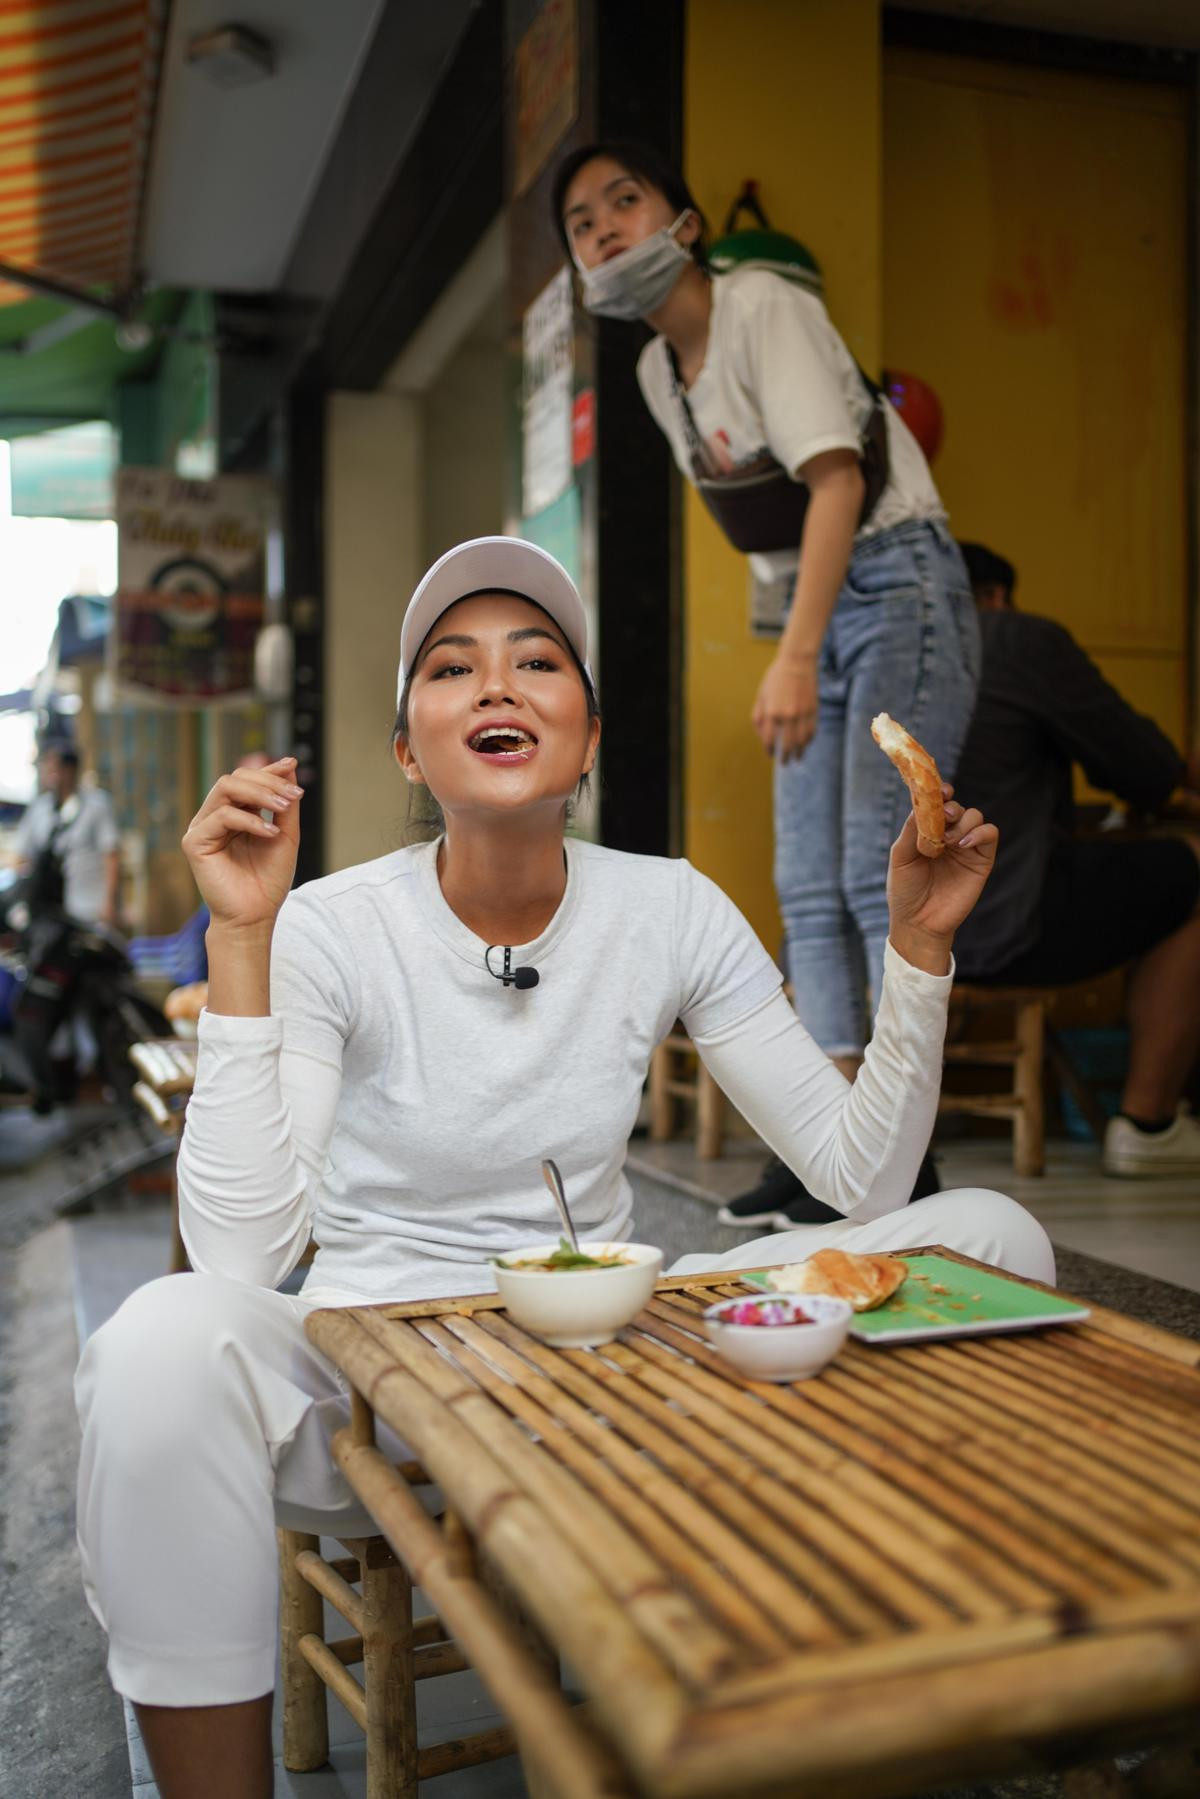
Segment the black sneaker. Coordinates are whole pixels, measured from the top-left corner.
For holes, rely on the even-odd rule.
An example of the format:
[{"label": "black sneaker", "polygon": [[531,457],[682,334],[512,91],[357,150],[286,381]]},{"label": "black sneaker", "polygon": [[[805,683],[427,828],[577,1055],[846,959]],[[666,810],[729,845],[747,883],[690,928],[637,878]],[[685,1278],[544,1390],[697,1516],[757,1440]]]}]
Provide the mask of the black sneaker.
[{"label": "black sneaker", "polygon": [[[843,1219],[845,1215],[811,1195],[802,1183],[796,1182],[799,1192],[791,1202],[782,1208],[782,1219],[775,1222],[773,1229],[784,1230],[804,1225],[822,1224]],[[936,1165],[932,1154],[927,1151],[918,1172],[908,1204],[941,1191]]]},{"label": "black sneaker", "polygon": [[807,1192],[798,1178],[779,1158],[772,1156],[766,1164],[757,1187],[719,1208],[718,1217],[723,1224],[742,1227],[761,1225],[771,1228],[787,1228],[787,1206]]}]

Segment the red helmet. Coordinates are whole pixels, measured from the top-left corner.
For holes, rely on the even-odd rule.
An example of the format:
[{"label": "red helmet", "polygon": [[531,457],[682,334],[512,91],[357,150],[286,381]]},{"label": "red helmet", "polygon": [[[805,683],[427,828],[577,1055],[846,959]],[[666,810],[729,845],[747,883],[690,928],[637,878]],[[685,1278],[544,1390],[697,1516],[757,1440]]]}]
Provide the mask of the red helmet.
[{"label": "red helmet", "polygon": [[884,370],[882,384],[889,400],[920,446],[928,462],[932,463],[941,445],[944,427],[943,410],[937,394],[929,384],[916,375],[894,370]]}]

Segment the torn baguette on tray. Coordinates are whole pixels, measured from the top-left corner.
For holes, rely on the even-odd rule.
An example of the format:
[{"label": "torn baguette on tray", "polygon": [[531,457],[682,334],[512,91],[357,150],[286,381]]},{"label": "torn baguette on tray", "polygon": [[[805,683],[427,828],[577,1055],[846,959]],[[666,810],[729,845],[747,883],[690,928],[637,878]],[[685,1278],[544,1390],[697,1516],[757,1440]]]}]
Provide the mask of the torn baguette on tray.
[{"label": "torn baguette on tray", "polygon": [[916,739],[884,711],[872,719],[871,728],[872,737],[897,768],[909,789],[918,833],[918,848],[926,857],[935,858],[945,850],[945,810],[941,777],[933,758]]},{"label": "torn baguette on tray", "polygon": [[791,1293],[818,1293],[846,1299],[856,1311],[869,1311],[881,1305],[902,1285],[909,1271],[902,1260],[890,1256],[858,1254],[830,1248],[818,1251],[804,1262],[776,1267],[768,1272],[768,1285],[774,1290]]}]

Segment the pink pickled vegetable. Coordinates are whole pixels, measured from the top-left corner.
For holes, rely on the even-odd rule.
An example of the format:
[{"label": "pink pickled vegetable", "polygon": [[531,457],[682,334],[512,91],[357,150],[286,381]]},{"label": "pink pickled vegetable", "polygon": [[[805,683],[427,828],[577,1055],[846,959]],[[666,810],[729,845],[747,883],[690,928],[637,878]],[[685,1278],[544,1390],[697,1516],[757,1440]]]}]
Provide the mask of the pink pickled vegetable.
[{"label": "pink pickled vegetable", "polygon": [[762,1326],[808,1324],[813,1320],[792,1301],[784,1299],[734,1301],[717,1315],[721,1322],[739,1325]]}]

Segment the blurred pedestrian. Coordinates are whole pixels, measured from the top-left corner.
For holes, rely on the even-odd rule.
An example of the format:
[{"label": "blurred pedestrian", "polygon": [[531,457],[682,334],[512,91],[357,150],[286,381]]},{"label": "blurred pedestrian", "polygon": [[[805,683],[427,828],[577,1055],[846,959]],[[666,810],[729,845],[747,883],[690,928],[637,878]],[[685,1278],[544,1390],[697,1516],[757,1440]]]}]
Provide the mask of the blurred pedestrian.
[{"label": "blurred pedestrian", "polygon": [[[110,796],[98,787],[80,785],[80,752],[70,740],[50,737],[42,743],[37,760],[39,791],[18,826],[15,848],[20,872],[27,882],[42,870],[35,887],[45,881],[47,893],[55,880],[53,862],[61,868],[60,908],[82,923],[118,928],[120,920],[120,837]],[[31,911],[41,903],[36,892],[30,896]]]}]

